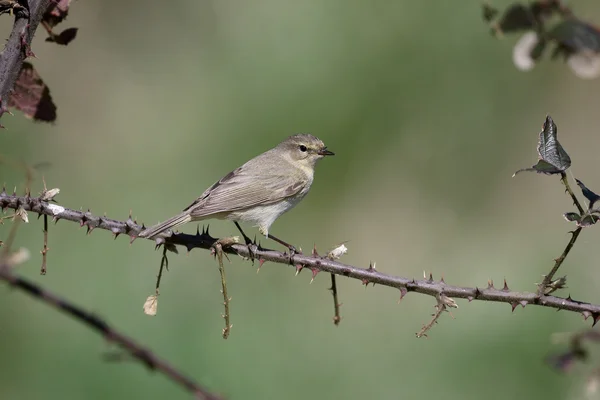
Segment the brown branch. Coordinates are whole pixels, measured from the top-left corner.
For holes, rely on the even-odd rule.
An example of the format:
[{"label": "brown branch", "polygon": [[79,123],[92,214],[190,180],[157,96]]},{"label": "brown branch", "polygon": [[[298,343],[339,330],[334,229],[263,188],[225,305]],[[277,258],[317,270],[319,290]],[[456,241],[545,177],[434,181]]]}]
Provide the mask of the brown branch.
[{"label": "brown branch", "polygon": [[544,294],[549,284],[551,283],[554,276],[562,264],[575,243],[578,237],[582,230],[582,227],[578,227],[575,231],[572,232],[572,236],[560,257],[555,260],[555,264],[552,269],[544,278],[542,282],[538,286],[538,295],[540,296]]},{"label": "brown branch", "polygon": [[[480,301],[486,301],[509,304],[513,309],[518,306],[535,305],[543,307],[581,313],[586,319],[592,317],[594,325],[600,318],[600,305],[574,300],[570,296],[566,298],[529,292],[518,292],[509,290],[507,285],[498,290],[491,283],[487,288],[452,286],[442,281],[435,281],[431,278],[422,280],[385,274],[373,269],[363,269],[326,258],[296,254],[292,258],[291,266],[289,254],[266,249],[257,249],[251,255],[247,245],[235,244],[223,249],[224,253],[237,254],[246,258],[254,257],[289,266],[295,270],[298,264],[316,271],[321,271],[356,279],[364,283],[372,283],[399,289],[402,296],[410,291],[435,297],[442,293],[449,297]],[[97,228],[110,231],[115,235],[124,234],[129,235],[134,240],[143,227],[128,218],[125,222],[93,215],[90,211],[85,212],[56,206],[34,197],[7,195],[3,190],[0,194],[0,208],[23,209],[35,213],[52,216],[56,220],[63,219],[75,222],[82,226],[86,225],[89,231]],[[172,236],[160,235],[155,241],[159,244],[165,243],[173,251],[176,245],[182,246],[188,249],[200,248],[209,250],[216,240],[206,233],[188,234],[179,233]]]},{"label": "brown branch", "polygon": [[579,201],[572,190],[568,182],[567,174],[565,172],[561,172],[561,177],[560,179],[563,184],[565,187],[565,191],[569,194],[573,201],[573,203],[577,208],[579,212],[579,214],[584,214],[584,210]]},{"label": "brown branch", "polygon": [[232,325],[230,322],[230,313],[229,309],[231,298],[228,297],[226,278],[223,260],[223,256],[228,257],[223,251],[223,249],[235,243],[237,238],[224,238],[216,241],[212,247],[211,251],[218,261],[222,288],[221,292],[223,296],[224,314],[221,314],[225,321],[225,326],[222,331],[222,335],[223,339],[227,339],[231,331]]},{"label": "brown branch", "polygon": [[336,280],[336,275],[332,273],[331,274],[331,286],[330,291],[331,289],[334,305],[334,314],[333,321],[336,326],[338,326],[341,321],[340,308],[341,304],[339,303],[338,296]]},{"label": "brown branch", "polygon": [[43,216],[44,224],[43,232],[44,236],[43,247],[41,251],[40,252],[42,255],[42,263],[40,273],[41,275],[45,275],[47,272],[47,254],[50,249],[47,245],[48,243],[48,217],[49,216],[45,215]]},{"label": "brown branch", "polygon": [[3,50],[0,54],[0,115],[6,111],[9,97],[9,93],[12,89],[21,69],[24,59],[31,55],[30,46],[36,30],[51,0],[28,0],[29,18],[21,17],[17,13],[10,36]]},{"label": "brown branch", "polygon": [[25,279],[12,274],[10,265],[4,262],[0,262],[0,280],[4,281],[13,287],[19,289],[33,297],[83,323],[100,334],[110,342],[115,343],[125,350],[134,358],[140,361],[151,370],[156,370],[162,373],[194,395],[198,399],[214,400],[222,398],[211,393],[149,350],[136,343],[133,339],[119,332],[108,325],[105,321],[47,290]]}]

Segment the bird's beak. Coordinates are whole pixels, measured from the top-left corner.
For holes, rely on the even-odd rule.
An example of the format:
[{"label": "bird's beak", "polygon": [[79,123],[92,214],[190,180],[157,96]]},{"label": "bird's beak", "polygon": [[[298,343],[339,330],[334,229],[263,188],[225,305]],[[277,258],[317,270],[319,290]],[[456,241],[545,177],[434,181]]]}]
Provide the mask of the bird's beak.
[{"label": "bird's beak", "polygon": [[335,155],[335,153],[331,151],[330,151],[326,149],[328,148],[324,147],[316,153],[319,155],[324,156],[330,156]]}]

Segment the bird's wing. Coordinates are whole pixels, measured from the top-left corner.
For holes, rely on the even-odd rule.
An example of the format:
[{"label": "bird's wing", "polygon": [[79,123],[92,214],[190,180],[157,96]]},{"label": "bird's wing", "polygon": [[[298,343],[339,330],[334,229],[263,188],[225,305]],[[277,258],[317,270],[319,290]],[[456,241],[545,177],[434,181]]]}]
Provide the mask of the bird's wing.
[{"label": "bird's wing", "polygon": [[191,217],[201,217],[218,213],[239,210],[258,205],[266,205],[278,202],[299,192],[307,185],[308,179],[300,179],[296,176],[285,176],[280,174],[260,175],[252,174],[245,165],[231,172],[210,187],[193,203],[183,211],[190,211]]}]

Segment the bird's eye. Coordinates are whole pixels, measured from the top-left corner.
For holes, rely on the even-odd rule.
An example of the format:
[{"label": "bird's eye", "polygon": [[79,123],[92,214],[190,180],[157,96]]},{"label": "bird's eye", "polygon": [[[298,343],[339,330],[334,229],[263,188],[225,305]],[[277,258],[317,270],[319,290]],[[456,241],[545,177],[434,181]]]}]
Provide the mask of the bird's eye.
[{"label": "bird's eye", "polygon": [[304,145],[300,145],[299,147],[300,151],[305,152],[307,151],[307,147]]}]

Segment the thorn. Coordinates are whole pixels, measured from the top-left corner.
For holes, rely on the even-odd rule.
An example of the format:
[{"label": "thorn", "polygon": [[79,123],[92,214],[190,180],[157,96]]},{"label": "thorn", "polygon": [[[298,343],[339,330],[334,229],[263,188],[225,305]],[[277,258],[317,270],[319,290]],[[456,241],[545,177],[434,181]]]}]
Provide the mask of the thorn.
[{"label": "thorn", "polygon": [[570,295],[570,293],[566,299],[568,301],[573,301],[573,300]]},{"label": "thorn", "polygon": [[94,226],[89,225],[91,224],[87,224],[87,228],[86,235],[90,235],[94,229],[96,227]]},{"label": "thorn", "polygon": [[473,299],[473,296],[469,296],[467,297],[468,301],[469,302],[473,301],[474,297]]},{"label": "thorn", "polygon": [[525,307],[528,303],[528,301],[524,300],[522,300],[518,303],[523,307],[521,308],[525,308]]},{"label": "thorn", "polygon": [[259,266],[257,270],[257,275],[258,273],[265,262],[266,260],[262,258],[259,258]]},{"label": "thorn", "polygon": [[430,282],[428,283],[433,283],[433,277],[432,272],[430,272],[428,281]]},{"label": "thorn", "polygon": [[404,297],[408,292],[408,290],[404,287],[402,287],[398,290],[400,290],[400,297],[398,301],[398,305]]},{"label": "thorn", "polygon": [[319,255],[316,248],[316,244],[314,244],[313,247],[312,253],[312,257],[319,257]]},{"label": "thorn", "polygon": [[312,273],[312,277],[310,283],[311,284],[312,284],[315,278],[320,271],[319,270],[315,268],[311,268]]},{"label": "thorn", "polygon": [[366,270],[369,272],[375,272],[376,270],[376,262],[371,262],[370,260],[369,268]]},{"label": "thorn", "polygon": [[295,276],[299,276],[298,275],[301,271],[303,269],[303,265],[299,264],[297,264],[296,267],[296,271]]},{"label": "thorn", "polygon": [[197,231],[195,236],[198,236],[196,237],[200,236],[200,234],[199,225],[197,225]]},{"label": "thorn", "polygon": [[133,242],[137,239],[137,236],[131,236],[129,244],[131,245],[129,246],[131,246]]},{"label": "thorn", "polygon": [[111,228],[111,232],[113,233],[114,237],[115,240],[120,234],[119,229],[115,227],[116,228]]},{"label": "thorn", "polygon": [[504,279],[504,285],[502,289],[501,290],[505,292],[509,292],[510,291],[506,281],[506,279]]},{"label": "thorn", "polygon": [[365,279],[360,280],[362,281],[362,286],[363,284],[366,288],[370,282],[369,280],[365,278]]},{"label": "thorn", "polygon": [[593,328],[600,319],[600,314],[596,313],[593,314],[594,319],[593,322],[592,326]]},{"label": "thorn", "polygon": [[445,285],[444,277],[443,273],[441,276],[440,283],[444,283]]},{"label": "thorn", "polygon": [[479,298],[478,297],[481,293],[480,289],[478,287],[474,288],[476,289],[475,294],[475,298]]},{"label": "thorn", "polygon": [[491,280],[488,280],[488,289],[494,289],[494,285],[493,280],[489,279]]},{"label": "thorn", "polygon": [[512,308],[511,312],[514,312],[515,308],[520,304],[516,302],[511,302],[513,303],[509,303],[511,304],[511,308]]},{"label": "thorn", "polygon": [[584,318],[584,320],[588,320],[587,319],[592,316],[592,313],[588,311],[583,311],[582,314]]}]

